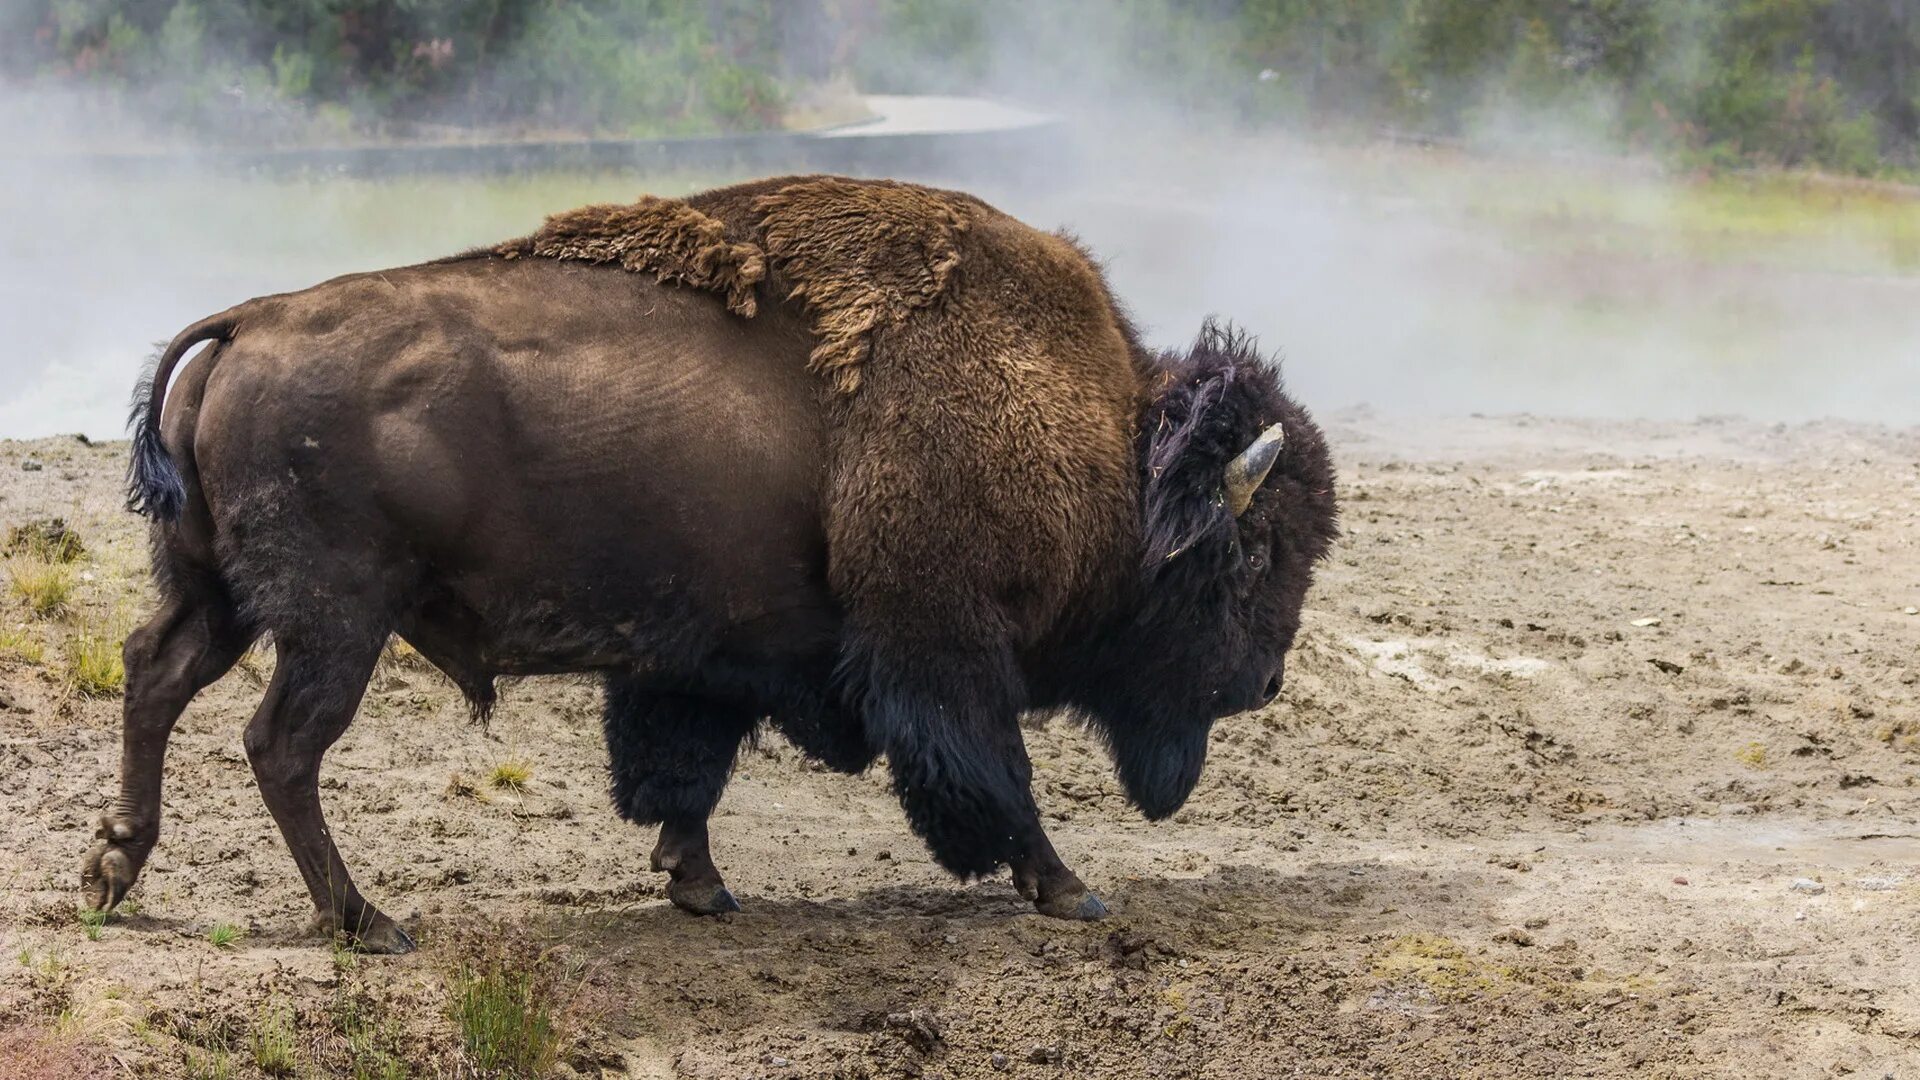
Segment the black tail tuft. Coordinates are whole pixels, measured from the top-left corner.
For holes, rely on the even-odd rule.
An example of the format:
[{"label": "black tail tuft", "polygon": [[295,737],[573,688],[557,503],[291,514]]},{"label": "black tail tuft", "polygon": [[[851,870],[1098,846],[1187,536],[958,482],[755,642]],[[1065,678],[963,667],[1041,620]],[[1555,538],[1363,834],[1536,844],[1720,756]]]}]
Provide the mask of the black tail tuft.
[{"label": "black tail tuft", "polygon": [[136,386],[128,422],[132,432],[132,444],[127,476],[127,507],[160,523],[176,521],[182,512],[186,496],[184,480],[161,440],[159,411],[153,407],[153,386],[160,355],[154,360]]}]

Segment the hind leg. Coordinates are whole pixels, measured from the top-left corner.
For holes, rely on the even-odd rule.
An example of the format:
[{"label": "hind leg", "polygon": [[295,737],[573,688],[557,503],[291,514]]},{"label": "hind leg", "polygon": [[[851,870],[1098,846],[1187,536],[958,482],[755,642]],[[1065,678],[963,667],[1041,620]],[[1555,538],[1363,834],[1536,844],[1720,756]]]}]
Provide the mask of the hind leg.
[{"label": "hind leg", "polygon": [[87,903],[94,909],[109,910],[119,903],[137,878],[159,835],[163,762],[171,730],[194,695],[227,672],[256,637],[243,627],[226,593],[216,583],[184,574],[170,586],[157,613],[127,638],[123,651],[126,678],[119,794],[100,822],[97,841],[82,865],[82,885]]},{"label": "hind leg", "polygon": [[282,640],[278,644],[278,663],[264,700],[245,732],[244,742],[262,797],[281,831],[315,904],[314,928],[324,932],[345,932],[364,952],[403,953],[414,949],[410,936],[358,892],[328,830],[317,791],[321,757],[351,723],[379,655],[381,637],[348,644]]},{"label": "hind leg", "polygon": [[669,873],[668,896],[674,905],[693,914],[718,914],[741,910],[710,857],[707,822],[728,780],[739,746],[756,724],[756,716],[747,709],[690,696],[650,691],[635,680],[614,677],[607,680],[604,722],[610,758],[612,796],[618,813],[637,824],[661,824],[659,838],[650,860],[651,868]]}]

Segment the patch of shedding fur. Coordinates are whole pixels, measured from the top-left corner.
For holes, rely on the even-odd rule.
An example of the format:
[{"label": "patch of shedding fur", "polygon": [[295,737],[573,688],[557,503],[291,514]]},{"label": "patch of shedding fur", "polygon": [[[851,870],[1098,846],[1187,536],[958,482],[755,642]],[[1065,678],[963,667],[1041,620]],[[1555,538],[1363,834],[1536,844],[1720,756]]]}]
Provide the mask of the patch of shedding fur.
[{"label": "patch of shedding fur", "polygon": [[756,287],[775,269],[791,298],[804,304],[817,340],[808,364],[842,395],[852,395],[862,384],[862,367],[871,355],[873,334],[940,300],[962,260],[961,240],[972,224],[979,204],[957,194],[896,182],[853,181],[827,177],[805,179],[773,189],[722,220],[679,200],[646,195],[632,205],[593,205],[550,216],[538,233],[495,247],[494,254],[511,259],[526,255],[616,264],[629,271],[653,273],[657,280],[705,289],[723,295],[730,311],[749,318],[757,312]]},{"label": "patch of shedding fur", "polygon": [[752,244],[728,241],[724,224],[679,200],[646,195],[633,204],[596,204],[552,215],[535,234],[496,247],[495,253],[508,259],[528,255],[616,264],[629,271],[652,273],[657,280],[709,290],[724,295],[728,310],[747,318],[757,313],[756,287],[766,274],[766,260],[761,249]]},{"label": "patch of shedding fur", "polygon": [[810,368],[828,379],[840,394],[852,394],[861,384],[861,367],[871,352],[872,333],[934,303],[944,293],[961,258],[960,238],[973,223],[969,205],[959,198],[937,190],[893,182],[857,183],[833,177],[795,183],[754,201],[767,253],[792,286],[788,297],[804,302],[819,340],[810,357]]}]

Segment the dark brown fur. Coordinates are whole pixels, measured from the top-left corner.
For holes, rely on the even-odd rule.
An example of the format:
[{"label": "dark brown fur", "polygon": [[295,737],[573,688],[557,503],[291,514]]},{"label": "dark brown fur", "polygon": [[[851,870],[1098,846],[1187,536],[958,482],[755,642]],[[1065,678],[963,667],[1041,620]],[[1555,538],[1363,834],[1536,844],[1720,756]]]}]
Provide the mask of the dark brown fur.
[{"label": "dark brown fur", "polygon": [[[1040,830],[1017,718],[1035,708],[1078,711],[1110,744],[1127,791],[1150,817],[1171,813],[1194,787],[1213,720],[1272,697],[1312,569],[1335,533],[1331,470],[1320,434],[1244,338],[1208,328],[1186,353],[1147,354],[1085,251],[958,192],[811,176],[556,215],[534,236],[486,252],[253,301],[192,327],[166,349],[137,414],[132,499],[153,514],[164,610],[130,642],[123,790],[87,867],[96,903],[117,902],[158,836],[158,754],[184,701],[262,632],[272,631],[282,660],[246,746],[323,919],[377,948],[404,946],[405,935],[354,890],[318,816],[319,755],[345,727],[382,641],[398,632],[483,703],[498,673],[604,672],[614,803],[631,820],[663,824],[655,859],[677,904],[703,912],[732,905],[706,852],[706,822],[739,745],[765,716],[833,767],[856,771],[884,752],[907,815],[943,864],[967,876],[1005,865],[1044,912],[1089,918],[1100,910]],[[1227,461],[1276,420],[1287,427],[1287,452],[1244,515],[1224,511],[1218,490]],[[178,384],[156,426],[168,372],[197,340],[219,342]]]}]

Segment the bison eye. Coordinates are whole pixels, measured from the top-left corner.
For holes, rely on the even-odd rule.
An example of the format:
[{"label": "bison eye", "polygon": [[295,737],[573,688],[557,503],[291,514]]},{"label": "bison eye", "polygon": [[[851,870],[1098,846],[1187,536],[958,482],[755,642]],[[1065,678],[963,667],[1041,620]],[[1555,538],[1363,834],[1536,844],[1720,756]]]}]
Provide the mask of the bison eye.
[{"label": "bison eye", "polygon": [[1247,560],[1250,569],[1257,572],[1265,568],[1267,561],[1265,553],[1256,549],[1249,549]]}]

